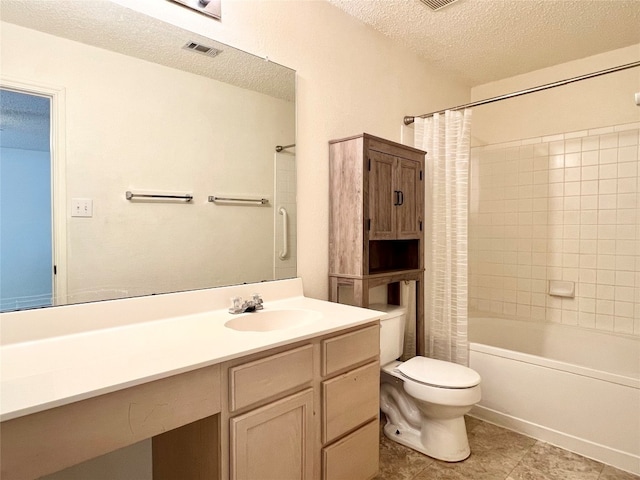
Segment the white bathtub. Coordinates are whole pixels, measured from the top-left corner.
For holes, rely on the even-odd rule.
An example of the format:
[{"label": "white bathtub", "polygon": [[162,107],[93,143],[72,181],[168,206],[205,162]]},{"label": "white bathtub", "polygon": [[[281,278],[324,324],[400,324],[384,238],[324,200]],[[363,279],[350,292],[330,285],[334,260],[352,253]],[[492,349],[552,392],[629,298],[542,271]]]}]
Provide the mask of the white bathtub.
[{"label": "white bathtub", "polygon": [[558,324],[538,323],[496,318],[469,318],[470,364],[482,377],[482,400],[471,412],[472,416],[500,425],[636,474],[640,474],[640,338],[616,335]]}]

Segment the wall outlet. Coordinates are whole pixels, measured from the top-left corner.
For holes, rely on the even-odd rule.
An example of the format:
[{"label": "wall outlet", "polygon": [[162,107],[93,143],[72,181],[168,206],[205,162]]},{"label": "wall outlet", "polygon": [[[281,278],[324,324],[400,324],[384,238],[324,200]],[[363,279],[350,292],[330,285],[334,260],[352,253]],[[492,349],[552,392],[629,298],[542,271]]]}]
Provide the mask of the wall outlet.
[{"label": "wall outlet", "polygon": [[71,205],[71,217],[92,217],[93,211],[93,204],[92,199],[86,198],[72,198]]}]

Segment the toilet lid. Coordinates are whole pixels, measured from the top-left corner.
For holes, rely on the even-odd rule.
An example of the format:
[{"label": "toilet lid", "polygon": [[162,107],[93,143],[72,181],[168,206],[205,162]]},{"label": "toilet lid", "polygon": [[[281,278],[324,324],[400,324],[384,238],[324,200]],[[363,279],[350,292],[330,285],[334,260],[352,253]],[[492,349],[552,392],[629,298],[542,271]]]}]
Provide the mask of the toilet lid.
[{"label": "toilet lid", "polygon": [[413,380],[422,383],[438,387],[449,388],[470,388],[479,384],[481,380],[480,375],[473,370],[464,366],[450,362],[417,356],[399,365],[397,369],[400,373]]}]

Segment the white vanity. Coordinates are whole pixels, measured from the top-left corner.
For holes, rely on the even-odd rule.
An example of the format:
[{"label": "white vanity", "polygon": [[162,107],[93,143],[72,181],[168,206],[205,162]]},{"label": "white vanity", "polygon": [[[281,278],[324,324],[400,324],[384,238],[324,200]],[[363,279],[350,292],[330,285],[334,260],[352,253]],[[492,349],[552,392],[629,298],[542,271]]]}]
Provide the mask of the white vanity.
[{"label": "white vanity", "polygon": [[[379,312],[311,299],[303,296],[301,279],[280,281],[3,314],[2,329],[0,402],[2,479],[32,479],[152,437],[154,479],[197,478],[226,479],[284,478],[299,479],[367,479],[376,476],[378,466]],[[249,298],[257,291],[264,300],[264,310],[235,316],[227,312],[231,296]]]}]

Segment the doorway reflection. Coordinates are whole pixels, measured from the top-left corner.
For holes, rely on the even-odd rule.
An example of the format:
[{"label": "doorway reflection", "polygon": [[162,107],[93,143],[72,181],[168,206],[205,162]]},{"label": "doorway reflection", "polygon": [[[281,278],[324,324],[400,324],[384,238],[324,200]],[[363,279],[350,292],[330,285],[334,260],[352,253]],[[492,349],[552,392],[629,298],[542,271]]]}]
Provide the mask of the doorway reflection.
[{"label": "doorway reflection", "polygon": [[53,291],[52,187],[51,140],[51,98],[5,89],[0,89],[0,311],[7,311],[52,305]]}]

